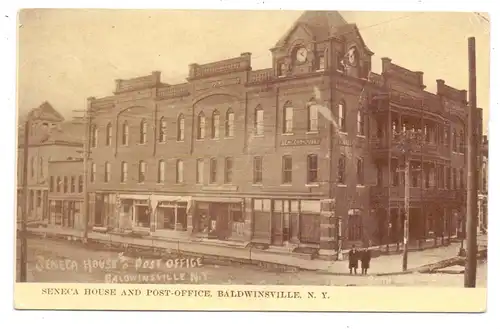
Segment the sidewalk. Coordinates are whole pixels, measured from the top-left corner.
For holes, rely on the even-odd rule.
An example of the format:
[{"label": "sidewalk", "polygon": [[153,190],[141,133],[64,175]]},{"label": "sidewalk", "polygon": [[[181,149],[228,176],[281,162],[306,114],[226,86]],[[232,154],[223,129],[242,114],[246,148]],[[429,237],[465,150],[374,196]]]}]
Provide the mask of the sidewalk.
[{"label": "sidewalk", "polygon": [[[316,259],[303,259],[293,254],[279,253],[253,248],[241,243],[220,243],[202,240],[154,238],[150,237],[142,238],[106,233],[88,232],[89,241],[129,247],[138,247],[155,249],[173,253],[197,255],[212,259],[263,265],[272,265],[281,267],[315,271],[327,274],[348,275],[348,260],[338,261],[328,261]],[[408,272],[412,272],[422,266],[453,258],[457,256],[460,243],[452,241],[451,245],[419,251],[413,251],[408,254]],[[402,254],[382,255],[372,259],[370,266],[369,273],[375,275],[402,274]],[[73,240],[80,240],[83,236],[83,232],[75,230],[47,227],[43,228],[28,228],[30,232],[44,236],[56,236]]]}]

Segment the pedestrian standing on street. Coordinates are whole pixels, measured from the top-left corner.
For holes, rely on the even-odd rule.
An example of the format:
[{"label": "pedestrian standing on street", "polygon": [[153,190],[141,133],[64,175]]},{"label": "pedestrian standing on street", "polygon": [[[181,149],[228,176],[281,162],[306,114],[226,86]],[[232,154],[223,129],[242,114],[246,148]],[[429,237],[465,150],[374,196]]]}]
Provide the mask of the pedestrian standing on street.
[{"label": "pedestrian standing on street", "polygon": [[352,249],[350,250],[348,254],[349,268],[350,274],[357,274],[358,263],[359,257],[358,257],[359,252],[357,250],[355,245],[352,245]]},{"label": "pedestrian standing on street", "polygon": [[361,262],[362,274],[365,275],[367,274],[367,271],[370,265],[371,257],[371,252],[368,248],[364,248],[360,256]]}]

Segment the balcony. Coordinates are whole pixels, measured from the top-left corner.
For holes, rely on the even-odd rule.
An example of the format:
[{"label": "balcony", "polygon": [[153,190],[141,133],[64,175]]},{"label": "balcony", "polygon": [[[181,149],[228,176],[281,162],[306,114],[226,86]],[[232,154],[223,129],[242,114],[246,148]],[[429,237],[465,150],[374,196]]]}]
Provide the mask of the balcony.
[{"label": "balcony", "polygon": [[[425,142],[422,144],[416,141],[409,146],[411,155],[415,157],[429,157],[449,159],[451,155],[450,147],[439,144]],[[369,142],[371,151],[375,157],[379,156],[381,157],[388,156],[389,151],[395,156],[402,155],[402,151],[399,145],[400,145],[398,141],[395,137],[390,138],[386,137],[379,138],[371,138]]]},{"label": "balcony", "polygon": [[[466,197],[466,190],[464,189],[446,190],[434,188],[426,188],[422,189],[419,187],[410,187],[410,191],[409,195],[410,203],[415,202],[446,202],[465,203]],[[391,201],[398,202],[404,202],[405,195],[404,186],[399,186],[390,187],[385,186],[381,187],[376,186],[370,187],[370,199],[372,203],[386,204]]]}]

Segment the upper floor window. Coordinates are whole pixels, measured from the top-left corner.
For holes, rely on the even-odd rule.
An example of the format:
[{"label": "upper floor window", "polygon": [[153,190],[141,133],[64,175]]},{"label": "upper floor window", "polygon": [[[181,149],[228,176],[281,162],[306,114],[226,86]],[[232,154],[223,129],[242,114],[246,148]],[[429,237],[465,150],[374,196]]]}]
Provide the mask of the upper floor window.
[{"label": "upper floor window", "polygon": [[106,162],[105,165],[105,170],[104,181],[106,182],[110,182],[111,178],[111,164],[108,162]]},{"label": "upper floor window", "polygon": [[318,131],[318,110],[317,105],[315,102],[315,100],[311,100],[310,103],[307,108],[308,124],[308,132],[314,132]]},{"label": "upper floor window", "polygon": [[292,182],[292,172],[293,168],[292,163],[292,156],[288,155],[286,155],[282,157],[282,183],[285,184],[291,184]]},{"label": "upper floor window", "polygon": [[216,110],[215,109],[212,115],[212,136],[211,134],[212,139],[218,139],[220,135],[220,115],[218,111]]},{"label": "upper floor window", "polygon": [[159,133],[158,138],[159,136],[159,142],[163,143],[167,141],[167,122],[165,118],[163,116],[160,120],[159,129]]},{"label": "upper floor window", "polygon": [[61,191],[61,184],[62,186],[61,177],[59,176],[57,176],[56,183],[56,191],[59,192]]},{"label": "upper floor window", "polygon": [[326,59],[325,53],[321,53],[319,54],[318,63],[318,70],[324,70],[326,66],[326,62],[325,57]]},{"label": "upper floor window", "polygon": [[459,176],[460,183],[460,187],[461,189],[465,187],[464,177],[464,173],[463,169],[460,169],[459,173],[460,177]]},{"label": "upper floor window", "polygon": [[449,144],[449,132],[448,127],[445,126],[443,129],[443,141],[445,146],[448,146]]},{"label": "upper floor window", "polygon": [[264,111],[260,105],[255,109],[254,120],[254,127],[255,135],[260,136],[262,136],[264,133]]},{"label": "upper floor window", "polygon": [[452,135],[452,151],[457,152],[458,150],[457,143],[458,145],[457,140],[457,134],[456,130],[453,130]]},{"label": "upper floor window", "polygon": [[147,169],[147,165],[145,161],[140,161],[139,164],[138,181],[140,183],[141,183],[145,182],[146,178]]},{"label": "upper floor window", "polygon": [[68,192],[68,177],[66,176],[64,176],[63,181],[63,192],[66,193]]},{"label": "upper floor window", "polygon": [[165,161],[163,160],[159,160],[158,165],[157,182],[158,183],[163,183],[165,180]]},{"label": "upper floor window", "polygon": [[82,193],[83,191],[83,177],[84,176],[80,175],[78,177],[78,193]]},{"label": "upper floor window", "polygon": [[43,178],[44,178],[44,166],[43,157],[40,157],[39,160],[39,169],[40,177]]},{"label": "upper floor window", "polygon": [[205,116],[203,112],[201,112],[200,114],[199,112],[197,123],[197,139],[199,139],[200,140],[205,138]]},{"label": "upper floor window", "polygon": [[233,179],[233,160],[231,157],[227,157],[225,160],[225,166],[224,179],[224,183],[229,184],[227,183],[232,183]]},{"label": "upper floor window", "polygon": [[98,129],[96,125],[92,125],[91,128],[91,135],[90,146],[95,148],[97,146],[98,136]]},{"label": "upper floor window", "polygon": [[263,179],[262,178],[262,172],[263,164],[262,157],[260,156],[255,156],[253,160],[253,183],[256,184],[261,184]]},{"label": "upper floor window", "polygon": [[465,153],[465,140],[464,131],[462,130],[460,130],[459,137],[459,152],[461,153]]},{"label": "upper floor window", "polygon": [[70,191],[71,193],[75,193],[76,189],[76,183],[75,176],[71,176],[70,183]]},{"label": "upper floor window", "polygon": [[122,162],[121,165],[121,174],[120,181],[121,183],[125,183],[127,181],[128,177],[128,166],[127,162]]},{"label": "upper floor window", "polygon": [[357,161],[356,172],[357,170],[357,185],[359,185],[363,186],[365,182],[364,181],[364,167],[363,160],[362,158],[358,158]]},{"label": "upper floor window", "polygon": [[109,122],[106,128],[106,146],[110,146],[112,143],[112,126]]},{"label": "upper floor window", "polygon": [[129,143],[129,127],[127,122],[124,122],[122,125],[122,145],[127,146]]},{"label": "upper floor window", "polygon": [[364,136],[365,134],[365,127],[364,114],[362,109],[359,109],[357,113],[357,134],[360,136]]},{"label": "upper floor window", "polygon": [[34,177],[35,175],[35,161],[36,161],[34,156],[32,156],[30,160],[30,167],[31,177]]},{"label": "upper floor window", "polygon": [[340,184],[345,184],[345,176],[346,164],[346,160],[345,155],[341,154],[338,160],[338,170],[337,183]]},{"label": "upper floor window", "polygon": [[94,163],[91,164],[90,180],[91,182],[95,182],[96,174],[96,164]]},{"label": "upper floor window", "polygon": [[210,161],[210,177],[209,182],[213,184],[214,183],[216,183],[217,179],[217,159],[213,158],[211,158]]},{"label": "upper floor window", "polygon": [[177,141],[184,141],[184,140],[185,120],[183,114],[180,114],[177,121]]},{"label": "upper floor window", "polygon": [[287,71],[287,67],[286,63],[282,62],[280,63],[278,63],[278,69],[277,67],[278,72],[277,72],[279,77],[285,76]]},{"label": "upper floor window", "polygon": [[233,111],[231,110],[233,109],[229,109],[226,114],[225,134],[226,137],[234,137],[234,118],[235,116]]},{"label": "upper floor window", "polygon": [[204,178],[203,180],[204,174],[204,160],[202,159],[197,159],[196,166],[196,183],[199,184],[203,184]]},{"label": "upper floor window", "polygon": [[346,113],[345,102],[343,101],[341,101],[338,106],[338,128],[340,131],[345,132],[346,130]]},{"label": "upper floor window", "polygon": [[49,183],[49,190],[50,192],[54,192],[54,176],[50,176]]},{"label": "upper floor window", "polygon": [[147,142],[147,122],[144,120],[142,120],[140,124],[140,139],[139,143],[142,144],[146,144]]},{"label": "upper floor window", "polygon": [[291,103],[287,102],[284,107],[283,112],[283,133],[292,133],[293,131],[293,108]]},{"label": "upper floor window", "polygon": [[318,159],[317,155],[313,154],[311,154],[307,156],[307,183],[311,184],[312,183],[317,183],[318,181]]},{"label": "upper floor window", "polygon": [[177,160],[176,165],[176,183],[183,183],[184,181],[184,174],[183,176],[184,170],[183,161],[181,160]]}]

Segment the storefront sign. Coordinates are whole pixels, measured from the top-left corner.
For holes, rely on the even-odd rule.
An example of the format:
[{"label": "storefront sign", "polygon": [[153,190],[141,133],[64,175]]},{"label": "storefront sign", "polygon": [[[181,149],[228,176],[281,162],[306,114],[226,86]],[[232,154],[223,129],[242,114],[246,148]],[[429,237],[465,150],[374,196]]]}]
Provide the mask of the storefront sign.
[{"label": "storefront sign", "polygon": [[281,146],[302,146],[315,145],[319,145],[321,141],[320,139],[294,139],[292,140],[285,140],[281,141]]}]

